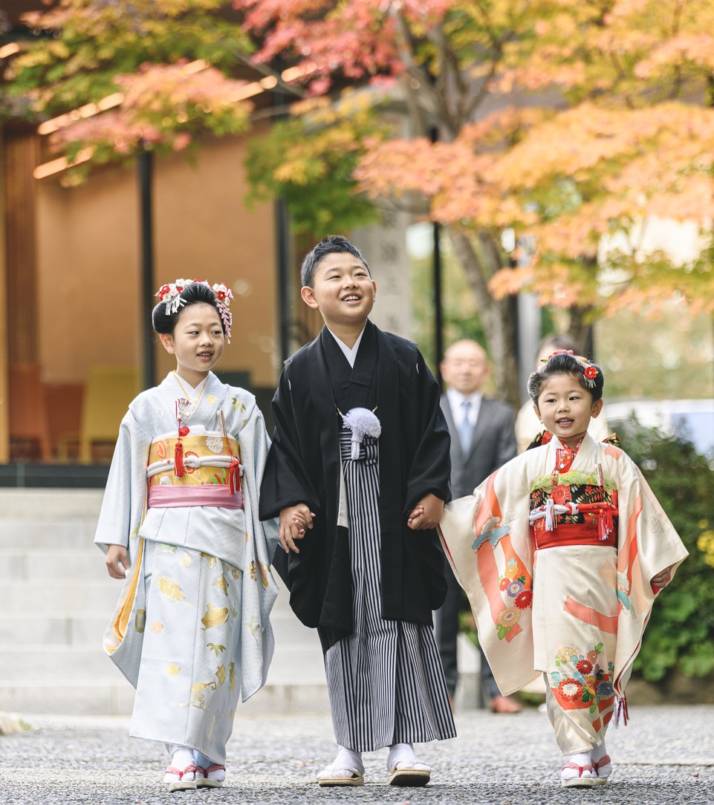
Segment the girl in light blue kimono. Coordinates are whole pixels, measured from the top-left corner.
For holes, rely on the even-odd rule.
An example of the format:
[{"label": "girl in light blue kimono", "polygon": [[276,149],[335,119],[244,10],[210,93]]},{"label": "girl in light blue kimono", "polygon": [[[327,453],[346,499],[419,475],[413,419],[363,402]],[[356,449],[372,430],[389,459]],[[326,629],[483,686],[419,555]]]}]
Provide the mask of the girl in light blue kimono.
[{"label": "girl in light blue kimono", "polygon": [[274,648],[269,616],[277,591],[269,567],[278,534],[273,522],[260,523],[257,496],[269,443],[261,414],[251,393],[222,383],[212,372],[231,333],[230,292],[225,286],[184,280],[162,286],[151,320],[164,348],[176,357],[177,367],[156,387],[143,392],[131,403],[122,421],[94,540],[105,550],[109,576],[125,579],[121,596],[104,638],[104,649],[136,689],[130,735],[165,743],[172,757],[163,780],[171,790],[222,785],[225,777],[225,752],[239,695],[244,702],[264,685]]}]

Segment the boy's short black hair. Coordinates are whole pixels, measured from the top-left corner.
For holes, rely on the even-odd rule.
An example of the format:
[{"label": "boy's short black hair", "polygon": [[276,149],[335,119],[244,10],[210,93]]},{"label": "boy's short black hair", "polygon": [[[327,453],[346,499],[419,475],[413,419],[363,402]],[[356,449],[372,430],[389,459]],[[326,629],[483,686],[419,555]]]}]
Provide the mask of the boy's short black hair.
[{"label": "boy's short black hair", "polygon": [[[558,374],[568,374],[574,376],[582,388],[591,394],[594,403],[602,398],[604,385],[604,376],[601,368],[595,364],[567,352],[557,352],[550,356],[545,364],[529,376],[527,387],[530,398],[536,404],[542,388],[546,380],[551,376]],[[585,372],[590,371],[591,367],[597,372],[593,378],[586,377]]]},{"label": "boy's short black hair", "polygon": [[211,305],[218,312],[224,334],[226,333],[226,327],[218,309],[216,297],[212,289],[203,283],[193,282],[185,287],[180,295],[183,302],[182,306],[174,313],[166,313],[166,302],[159,302],[152,310],[152,325],[155,332],[161,334],[173,334],[180,313],[189,306],[196,303],[205,303]]},{"label": "boy's short black hair", "polygon": [[343,236],[339,235],[329,235],[316,244],[304,258],[301,268],[301,285],[312,287],[315,272],[320,261],[327,255],[333,253],[349,253],[361,261],[369,272],[369,267],[360,250]]}]

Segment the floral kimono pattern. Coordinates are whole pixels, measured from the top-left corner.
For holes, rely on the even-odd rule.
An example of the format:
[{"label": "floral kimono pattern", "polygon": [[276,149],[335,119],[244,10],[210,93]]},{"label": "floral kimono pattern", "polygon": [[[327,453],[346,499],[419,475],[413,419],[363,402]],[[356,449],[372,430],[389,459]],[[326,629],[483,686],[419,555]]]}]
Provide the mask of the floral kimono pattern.
[{"label": "floral kimono pattern", "polygon": [[[600,742],[613,713],[616,696],[623,696],[656,594],[651,585],[653,577],[669,567],[673,572],[688,553],[636,465],[623,451],[609,444],[597,444],[587,435],[567,472],[553,481],[557,452],[561,447],[557,439],[520,455],[495,472],[469,496],[448,504],[440,528],[442,543],[459,583],[465,589],[476,620],[480,641],[500,689],[507,695],[525,686],[540,673],[545,673],[548,693],[548,709],[561,749],[568,752],[584,751]],[[616,502],[620,514],[611,521],[615,532],[608,544],[558,544],[536,550],[529,521],[532,509],[545,505],[555,486],[567,488],[572,503]],[[575,508],[572,514],[561,517],[572,528],[583,521]]]},{"label": "floral kimono pattern", "polygon": [[[269,616],[277,591],[269,568],[277,537],[276,522],[258,520],[258,492],[269,443],[262,416],[251,393],[225,385],[209,372],[202,400],[190,418],[191,439],[204,440],[210,452],[221,452],[228,436],[239,446],[241,508],[210,505],[148,507],[147,463],[152,449],[159,450],[164,440],[176,433],[176,400],[181,391],[171,373],[159,386],[142,393],[131,404],[120,428],[95,538],[100,547],[115,544],[127,546],[132,564],[104,638],[104,650],[137,690],[131,728],[133,736],[193,747],[222,764],[238,698],[246,700],[264,685],[274,648]],[[227,484],[228,470],[216,470],[216,484]]]}]

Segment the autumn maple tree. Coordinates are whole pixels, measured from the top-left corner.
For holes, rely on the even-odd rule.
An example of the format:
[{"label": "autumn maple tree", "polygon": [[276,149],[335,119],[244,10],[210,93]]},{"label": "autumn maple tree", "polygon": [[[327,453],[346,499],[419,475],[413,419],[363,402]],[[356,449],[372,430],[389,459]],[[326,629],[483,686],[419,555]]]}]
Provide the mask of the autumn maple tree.
[{"label": "autumn maple tree", "polygon": [[203,133],[228,134],[244,131],[249,125],[250,104],[244,96],[248,81],[236,79],[233,74],[248,58],[251,44],[236,20],[225,15],[231,6],[215,0],[132,0],[131,4],[120,0],[62,0],[47,11],[26,13],[24,23],[40,37],[22,43],[22,49],[7,68],[5,78],[10,92],[30,100],[30,114],[39,120],[54,116],[66,116],[51,136],[52,150],[66,154],[77,167],[65,176],[72,182],[93,165],[129,156],[141,148],[182,151]]},{"label": "autumn maple tree", "polygon": [[[355,166],[345,190],[380,205],[398,205],[442,223],[473,291],[495,365],[496,383],[504,396],[516,401],[515,330],[507,295],[525,289],[536,292],[541,303],[567,309],[571,332],[582,340],[585,326],[597,315],[624,307],[651,311],[672,298],[682,299],[693,311],[710,310],[714,304],[711,240],[714,113],[714,6],[701,0],[586,0],[577,4],[566,0],[435,0],[431,2],[236,0],[257,48],[254,59],[258,62],[280,58],[317,65],[310,88],[315,96],[331,96],[333,109],[342,107],[345,84],[372,83],[379,113],[384,115],[384,86],[392,84],[390,118],[400,106],[401,115],[390,136],[356,136],[344,155]],[[307,196],[331,177],[323,168],[336,158],[328,140],[321,151],[307,145],[323,136],[313,111],[304,105],[289,124],[294,135],[261,180],[294,195],[300,187]],[[662,221],[687,221],[697,231],[697,247],[684,259],[674,250],[649,248],[644,232]],[[504,255],[500,235],[507,229],[534,248],[533,255]],[[293,213],[311,226],[319,223],[297,203]],[[279,126],[272,136],[285,136]]]},{"label": "autumn maple tree", "polygon": [[[235,131],[248,124],[247,111],[234,70],[245,61],[272,76],[287,67],[296,69],[308,99],[293,105],[291,117],[253,144],[248,166],[255,193],[280,194],[288,201],[296,225],[316,235],[357,223],[381,207],[399,207],[442,224],[475,297],[501,394],[516,402],[515,325],[507,295],[528,289],[543,303],[567,310],[571,332],[581,338],[589,320],[620,308],[653,311],[675,297],[695,311],[714,308],[712,257],[712,161],[714,138],[714,7],[709,0],[398,0],[235,0],[231,5],[204,0],[61,0],[58,10],[36,17],[35,26],[58,32],[50,44],[30,45],[13,63],[15,89],[32,94],[38,112],[45,115],[121,93],[121,106],[65,129],[55,145],[63,150],[89,148],[95,160],[130,150],[148,139],[177,149],[202,130]],[[679,220],[692,232],[688,250],[671,248],[650,238],[652,231]],[[505,254],[501,236],[506,229],[515,233],[518,250]],[[195,95],[185,71],[196,78]]]}]

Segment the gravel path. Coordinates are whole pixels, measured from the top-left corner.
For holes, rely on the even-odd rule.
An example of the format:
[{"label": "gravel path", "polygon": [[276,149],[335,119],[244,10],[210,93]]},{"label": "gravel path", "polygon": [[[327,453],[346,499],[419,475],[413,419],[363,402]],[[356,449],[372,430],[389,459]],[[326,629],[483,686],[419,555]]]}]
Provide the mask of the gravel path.
[{"label": "gravel path", "polygon": [[170,795],[163,792],[159,777],[166,759],[158,745],[127,738],[126,719],[30,717],[35,731],[0,738],[0,803],[170,803],[184,805],[212,803],[385,803],[396,805],[431,803],[498,803],[502,805],[527,802],[577,803],[714,803],[714,707],[692,707],[634,708],[630,727],[611,730],[607,745],[616,765],[609,785],[588,792],[560,789],[557,775],[559,759],[545,715],[532,710],[517,716],[495,716],[481,712],[462,714],[457,720],[458,740],[420,747],[420,757],[433,766],[433,782],[426,789],[395,789],[385,785],[386,750],[366,756],[366,786],[356,789],[319,789],[313,782],[316,771],[333,757],[330,721],[324,717],[240,718],[229,748],[228,781],[222,790],[204,790]]}]

